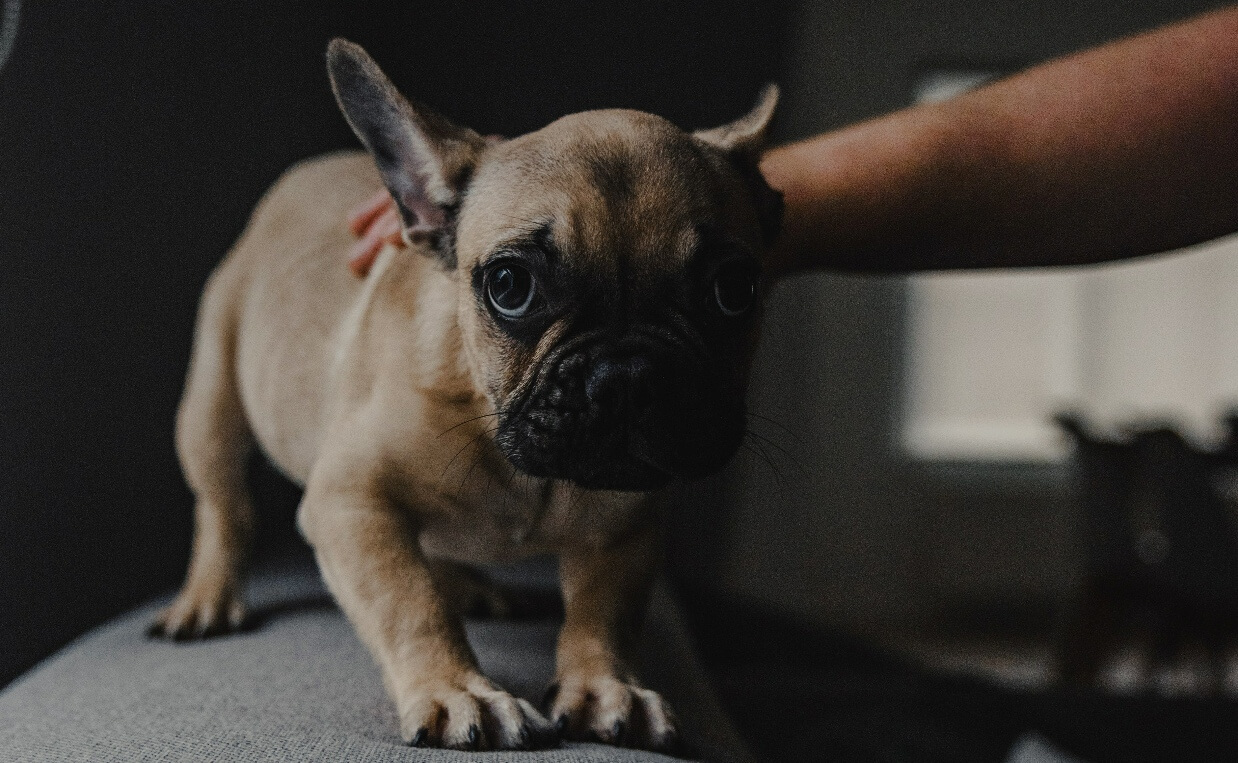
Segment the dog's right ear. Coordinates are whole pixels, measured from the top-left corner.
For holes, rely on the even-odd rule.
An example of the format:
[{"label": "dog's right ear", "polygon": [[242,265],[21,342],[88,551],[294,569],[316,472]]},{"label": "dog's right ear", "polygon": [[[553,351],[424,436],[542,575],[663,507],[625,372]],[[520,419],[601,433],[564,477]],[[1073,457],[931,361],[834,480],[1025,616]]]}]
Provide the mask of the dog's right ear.
[{"label": "dog's right ear", "polygon": [[409,243],[428,244],[447,267],[455,267],[454,234],[455,219],[462,193],[487,142],[473,130],[456,125],[440,115],[404,98],[361,46],[338,37],[328,45],[327,64],[333,91],[345,118],[373,158],[401,216],[405,238]]}]

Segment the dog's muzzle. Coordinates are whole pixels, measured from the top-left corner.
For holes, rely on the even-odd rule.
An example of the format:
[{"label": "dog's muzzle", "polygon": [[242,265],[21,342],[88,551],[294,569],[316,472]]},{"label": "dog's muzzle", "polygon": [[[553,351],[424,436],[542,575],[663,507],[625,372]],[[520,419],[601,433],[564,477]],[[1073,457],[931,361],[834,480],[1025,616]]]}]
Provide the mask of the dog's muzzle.
[{"label": "dog's muzzle", "polygon": [[737,449],[744,432],[743,396],[734,376],[683,349],[652,341],[597,342],[576,348],[556,359],[516,412],[501,421],[497,439],[509,460],[519,469],[535,476],[566,479],[590,489],[654,490],[676,479],[702,476],[721,468]]}]

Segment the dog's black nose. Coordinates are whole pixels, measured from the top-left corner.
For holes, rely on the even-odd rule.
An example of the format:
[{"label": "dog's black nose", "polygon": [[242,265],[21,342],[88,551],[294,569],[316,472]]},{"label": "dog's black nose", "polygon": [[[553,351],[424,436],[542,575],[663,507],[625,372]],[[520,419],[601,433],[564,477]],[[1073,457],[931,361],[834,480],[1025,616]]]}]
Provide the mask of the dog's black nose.
[{"label": "dog's black nose", "polygon": [[654,379],[653,366],[647,358],[633,355],[619,358],[605,356],[594,363],[586,380],[585,389],[589,402],[601,412],[608,414],[641,417],[652,409],[654,402]]}]

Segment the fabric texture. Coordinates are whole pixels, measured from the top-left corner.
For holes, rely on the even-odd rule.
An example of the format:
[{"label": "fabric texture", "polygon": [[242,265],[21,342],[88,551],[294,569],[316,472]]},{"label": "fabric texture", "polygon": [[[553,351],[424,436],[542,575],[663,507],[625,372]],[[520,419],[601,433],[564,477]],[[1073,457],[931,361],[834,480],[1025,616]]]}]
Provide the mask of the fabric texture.
[{"label": "fabric texture", "polygon": [[[474,753],[408,748],[399,739],[396,713],[385,692],[378,669],[324,589],[312,563],[298,562],[256,574],[248,592],[256,627],[242,634],[185,644],[146,640],[144,629],[163,601],[155,602],[90,632],[0,692],[0,758],[31,763],[217,761],[248,763],[287,761],[424,762],[483,760],[498,763],[555,763],[569,761],[638,763],[675,760],[663,755],[593,744],[569,744],[543,751]],[[745,760],[742,743],[719,709],[672,598],[661,587],[655,593],[642,642],[647,684],[662,691],[680,715],[685,740],[708,760]],[[557,621],[469,621],[467,633],[484,671],[499,684],[537,704],[551,678]],[[546,579],[545,569],[515,573],[517,580]]]}]

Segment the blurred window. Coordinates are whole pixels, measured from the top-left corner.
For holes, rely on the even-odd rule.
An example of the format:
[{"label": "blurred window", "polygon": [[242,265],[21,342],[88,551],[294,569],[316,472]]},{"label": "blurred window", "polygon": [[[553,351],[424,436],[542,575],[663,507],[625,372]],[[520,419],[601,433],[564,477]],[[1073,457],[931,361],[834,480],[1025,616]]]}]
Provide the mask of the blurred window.
[{"label": "blurred window", "polygon": [[[1204,442],[1220,437],[1218,418],[1238,401],[1238,236],[1231,236],[1169,256],[1087,269],[930,274],[910,278],[908,347],[903,445],[913,457],[927,459],[1019,461],[1055,461],[1067,455],[1067,444],[1049,418],[1060,409],[1077,409],[1102,424],[1114,426],[1144,418],[1170,421]],[[922,79],[916,95],[920,101],[943,100],[986,81],[991,73],[961,70],[933,72]]]}]

